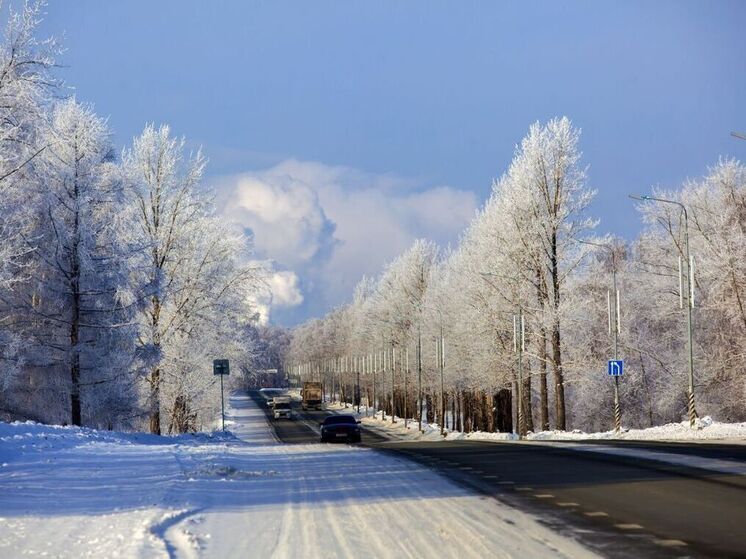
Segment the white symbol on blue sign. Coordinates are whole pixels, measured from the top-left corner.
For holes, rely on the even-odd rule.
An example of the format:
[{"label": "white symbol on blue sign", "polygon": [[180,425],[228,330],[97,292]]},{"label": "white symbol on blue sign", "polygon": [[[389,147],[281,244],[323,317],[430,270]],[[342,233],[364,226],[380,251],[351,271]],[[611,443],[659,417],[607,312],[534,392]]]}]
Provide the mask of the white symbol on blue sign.
[{"label": "white symbol on blue sign", "polygon": [[622,376],[624,368],[624,360],[608,360],[608,376]]}]

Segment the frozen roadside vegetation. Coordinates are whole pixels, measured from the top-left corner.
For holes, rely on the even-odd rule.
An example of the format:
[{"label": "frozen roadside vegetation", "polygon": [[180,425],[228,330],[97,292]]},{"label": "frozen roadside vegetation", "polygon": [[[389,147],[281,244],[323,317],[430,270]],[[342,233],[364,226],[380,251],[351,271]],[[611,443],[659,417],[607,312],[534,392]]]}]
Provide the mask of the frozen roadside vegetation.
[{"label": "frozen roadside vegetation", "polygon": [[98,431],[84,428],[46,426],[33,423],[0,423],[0,557],[33,556],[80,557],[350,557],[363,550],[372,556],[505,557],[586,557],[592,555],[576,542],[554,533],[528,515],[491,499],[474,495],[420,465],[373,450],[346,445],[278,444],[262,410],[246,397],[232,397],[229,417],[231,433],[166,437]]},{"label": "frozen roadside vegetation", "polygon": [[[696,428],[692,430],[687,421],[647,429],[627,430],[617,435],[614,431],[595,433],[549,431],[529,434],[520,444],[540,444],[556,446],[566,450],[607,454],[652,460],[669,464],[692,467],[727,474],[746,475],[746,466],[741,462],[673,452],[668,452],[666,448],[648,448],[622,447],[599,444],[594,441],[676,441],[696,443],[706,441],[746,444],[746,423],[721,423],[713,421],[709,416],[697,421]],[[421,433],[417,421],[408,420],[406,428],[402,418],[397,417],[393,423],[390,416],[383,417],[379,411],[374,418],[372,410],[361,407],[360,419],[365,427],[394,440],[453,441],[457,440],[505,442],[520,442],[515,433],[490,433],[478,431],[467,434],[445,430],[445,436],[441,435],[439,425],[423,423]],[[354,408],[331,403],[328,408],[356,414]]]},{"label": "frozen roadside vegetation", "polygon": [[[689,420],[643,429],[624,429],[620,434],[612,430],[603,432],[587,433],[580,430],[566,431],[544,431],[528,434],[524,440],[543,441],[577,441],[600,440],[659,441],[719,441],[731,443],[746,443],[746,422],[738,423],[726,423],[714,421],[710,416],[698,419],[694,429],[690,428]],[[422,432],[419,432],[417,420],[409,419],[405,429],[404,418],[396,417],[393,423],[390,415],[383,416],[379,410],[375,415],[372,409],[366,410],[365,406],[361,406],[361,412],[358,416],[355,406],[345,407],[343,403],[326,404],[327,409],[352,413],[360,418],[365,426],[379,431],[393,438],[411,440],[483,440],[504,441],[519,440],[515,433],[492,433],[480,431],[465,433],[445,429],[445,436],[441,436],[439,425],[422,422]]]}]

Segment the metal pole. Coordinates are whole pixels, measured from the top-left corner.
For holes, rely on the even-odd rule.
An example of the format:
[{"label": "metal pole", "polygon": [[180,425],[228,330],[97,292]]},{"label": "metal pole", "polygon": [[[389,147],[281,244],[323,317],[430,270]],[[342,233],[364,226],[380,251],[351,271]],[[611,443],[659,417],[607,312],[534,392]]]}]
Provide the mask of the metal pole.
[{"label": "metal pole", "polygon": [[[613,359],[618,361],[618,336],[621,330],[620,323],[620,304],[619,291],[617,281],[617,271],[616,254],[613,248],[608,245],[589,241],[579,240],[580,243],[594,246],[602,248],[608,251],[611,257],[612,269],[612,281],[613,279],[612,291],[607,293],[608,334],[613,338]],[[614,429],[617,434],[621,431],[621,410],[619,394],[619,377],[614,375]],[[612,293],[613,291],[613,305],[612,302]]]},{"label": "metal pole", "polygon": [[[613,335],[613,350],[614,360],[618,360],[618,335],[620,327],[620,319],[619,312],[620,308],[619,299],[619,295],[617,287],[617,281],[615,259],[614,253],[612,251],[612,265],[613,287],[614,299],[615,303],[614,307],[614,312],[615,320],[612,325]],[[619,394],[619,376],[614,376],[614,422],[616,434],[621,431],[621,414]]]},{"label": "metal pole", "polygon": [[405,353],[404,376],[404,423],[405,429],[407,428],[408,416],[408,397],[407,384],[409,369],[408,352],[408,348],[406,348]]},{"label": "metal pole", "polygon": [[524,423],[523,400],[522,372],[523,366],[522,360],[523,346],[523,318],[522,307],[519,307],[519,312],[517,324],[515,324],[517,331],[516,336],[517,340],[518,364],[518,433],[520,439],[525,435]]},{"label": "metal pole", "polygon": [[357,413],[360,414],[360,402],[361,398],[360,385],[360,374],[361,358],[357,358],[357,384],[356,391],[357,409]]},{"label": "metal pole", "polygon": [[422,350],[421,343],[421,316],[418,325],[417,359],[418,377],[418,428],[421,433],[422,431],[422,419],[423,409],[422,386],[422,373],[421,350]]},{"label": "metal pole", "polygon": [[688,213],[686,207],[683,203],[673,200],[663,199],[650,196],[640,196],[630,195],[630,198],[645,201],[655,201],[678,205],[681,209],[684,215],[685,237],[685,248],[687,264],[687,316],[688,338],[688,359],[689,363],[688,380],[688,414],[691,428],[694,428],[697,415],[695,406],[694,383],[693,348],[693,329],[692,320],[693,298],[693,285],[692,262],[689,244],[688,221]]},{"label": "metal pole", "polygon": [[222,431],[225,432],[225,423],[224,402],[223,381],[223,376],[221,373],[220,377],[221,393],[221,413],[222,427]]},{"label": "metal pole", "polygon": [[393,345],[391,348],[391,359],[390,363],[391,367],[391,421],[393,425],[396,422],[395,419],[395,369],[396,365],[395,352],[395,348]]},{"label": "metal pole", "polygon": [[693,352],[692,312],[693,306],[693,291],[694,287],[693,283],[692,262],[690,252],[688,226],[688,217],[686,208],[682,205],[684,215],[685,229],[685,237],[686,257],[688,269],[687,278],[687,315],[688,337],[689,377],[688,411],[690,424],[691,429],[695,427],[696,415],[694,389]]},{"label": "metal pole", "polygon": [[377,352],[372,355],[373,361],[373,415],[376,419],[377,410],[376,387],[376,375],[378,364]]},{"label": "metal pole", "polygon": [[440,434],[445,436],[445,426],[446,402],[444,396],[445,395],[443,377],[443,371],[445,368],[445,354],[446,344],[443,338],[443,323],[441,320],[440,327]]}]

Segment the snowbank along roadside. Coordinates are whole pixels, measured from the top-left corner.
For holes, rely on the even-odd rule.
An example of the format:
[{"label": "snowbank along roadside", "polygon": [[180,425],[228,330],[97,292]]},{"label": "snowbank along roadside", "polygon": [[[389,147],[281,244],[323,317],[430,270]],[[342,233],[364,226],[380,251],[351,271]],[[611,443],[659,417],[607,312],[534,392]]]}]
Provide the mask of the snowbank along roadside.
[{"label": "snowbank along roadside", "polygon": [[421,466],[373,450],[345,445],[283,445],[276,442],[263,412],[248,397],[233,396],[228,425],[233,434],[161,437],[22,423],[0,424],[0,556],[117,557],[288,557],[348,557],[364,551],[372,556],[505,557],[586,557],[592,555],[578,543],[555,534],[525,513],[469,492]]}]

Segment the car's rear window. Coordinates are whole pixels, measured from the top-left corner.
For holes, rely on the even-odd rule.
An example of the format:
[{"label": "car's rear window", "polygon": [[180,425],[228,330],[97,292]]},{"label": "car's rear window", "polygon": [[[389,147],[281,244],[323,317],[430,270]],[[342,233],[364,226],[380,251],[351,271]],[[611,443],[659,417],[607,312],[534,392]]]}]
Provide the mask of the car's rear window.
[{"label": "car's rear window", "polygon": [[343,415],[340,416],[333,416],[327,417],[324,421],[324,425],[337,424],[356,424],[356,420],[353,416]]}]

